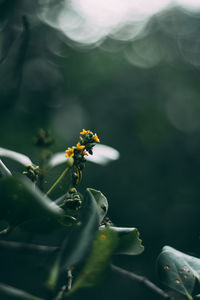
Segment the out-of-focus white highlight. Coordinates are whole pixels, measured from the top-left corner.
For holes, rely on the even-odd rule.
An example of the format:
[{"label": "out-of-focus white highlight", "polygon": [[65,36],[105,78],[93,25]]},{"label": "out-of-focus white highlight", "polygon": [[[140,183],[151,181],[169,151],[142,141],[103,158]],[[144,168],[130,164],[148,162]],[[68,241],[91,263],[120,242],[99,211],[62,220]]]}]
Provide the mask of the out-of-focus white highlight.
[{"label": "out-of-focus white highlight", "polygon": [[[128,40],[136,38],[140,34],[151,17],[155,14],[167,8],[179,5],[188,10],[197,11],[200,7],[200,0],[70,0],[65,0],[59,10],[54,10],[50,7],[46,6],[42,11],[40,16],[45,22],[54,27],[61,30],[68,38],[75,42],[88,45],[100,42],[108,35],[114,36],[114,38],[118,39],[117,33],[122,31],[123,36],[121,35],[119,39],[124,40]],[[133,30],[128,30],[128,34],[126,34],[126,27],[132,27]]]},{"label": "out-of-focus white highlight", "polygon": [[118,151],[115,149],[109,146],[105,145],[96,145],[94,148],[93,155],[90,155],[86,157],[87,160],[93,162],[97,164],[103,165],[107,165],[110,162],[119,159],[120,155]]},{"label": "out-of-focus white highlight", "polygon": [[[95,145],[93,152],[93,155],[90,155],[86,156],[86,158],[87,160],[100,165],[106,165],[111,162],[115,160],[119,159],[120,155],[118,151],[115,149],[109,146],[105,145],[97,145],[99,144]],[[64,152],[60,152],[52,156],[48,163],[48,166],[51,167],[51,168],[56,166],[67,162],[67,159]]]},{"label": "out-of-focus white highlight", "polygon": [[186,8],[187,9],[191,10],[196,9],[200,9],[200,1],[198,0],[176,0],[176,2],[175,3],[180,5]]},{"label": "out-of-focus white highlight", "polygon": [[73,0],[72,3],[73,7],[89,22],[95,26],[106,27],[110,27],[117,26],[121,23],[127,22],[131,22],[135,19],[145,17],[146,15],[150,15],[157,12],[166,7],[167,4],[172,1],[166,0],[136,0],[138,1],[132,0]]}]

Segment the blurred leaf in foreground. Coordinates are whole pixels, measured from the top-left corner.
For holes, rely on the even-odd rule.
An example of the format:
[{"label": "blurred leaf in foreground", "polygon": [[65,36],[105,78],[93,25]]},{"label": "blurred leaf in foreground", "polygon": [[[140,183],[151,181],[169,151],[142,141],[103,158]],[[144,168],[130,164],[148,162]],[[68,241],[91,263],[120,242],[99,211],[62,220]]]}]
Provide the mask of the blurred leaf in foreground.
[{"label": "blurred leaf in foreground", "polygon": [[73,286],[70,293],[75,291],[80,288],[84,287],[88,287],[96,285],[102,278],[104,276],[105,272],[109,266],[111,257],[117,245],[118,241],[116,232],[108,228],[104,228],[98,232],[96,239],[94,240],[92,249],[90,254],[86,262],[85,266]]},{"label": "blurred leaf in foreground", "polygon": [[41,217],[49,216],[56,219],[61,218],[63,214],[63,210],[48,198],[29,180],[22,176],[18,175],[19,176],[8,176],[0,180],[0,194],[1,198],[0,205],[0,218],[6,221],[10,224],[19,224],[27,220],[36,218],[37,219]]}]

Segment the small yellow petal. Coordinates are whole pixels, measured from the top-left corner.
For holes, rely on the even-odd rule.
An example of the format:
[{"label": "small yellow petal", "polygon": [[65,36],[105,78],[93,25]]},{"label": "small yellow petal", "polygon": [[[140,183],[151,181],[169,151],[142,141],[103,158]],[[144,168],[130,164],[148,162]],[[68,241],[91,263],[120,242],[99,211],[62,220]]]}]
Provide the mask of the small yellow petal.
[{"label": "small yellow petal", "polygon": [[80,131],[81,136],[82,135],[84,135],[90,132],[90,130],[87,130],[87,132],[84,128],[81,133]]},{"label": "small yellow petal", "polygon": [[98,143],[100,143],[100,141],[96,133],[93,137],[94,141]]},{"label": "small yellow petal", "polygon": [[84,149],[83,154],[84,155],[88,156],[88,154]]},{"label": "small yellow petal", "polygon": [[64,156],[69,157],[73,157],[74,155],[74,150],[71,148],[70,148],[66,150],[65,149],[66,155]]},{"label": "small yellow petal", "polygon": [[80,150],[84,149],[85,147],[85,146],[80,144],[80,142],[78,142],[76,146],[77,149]]}]

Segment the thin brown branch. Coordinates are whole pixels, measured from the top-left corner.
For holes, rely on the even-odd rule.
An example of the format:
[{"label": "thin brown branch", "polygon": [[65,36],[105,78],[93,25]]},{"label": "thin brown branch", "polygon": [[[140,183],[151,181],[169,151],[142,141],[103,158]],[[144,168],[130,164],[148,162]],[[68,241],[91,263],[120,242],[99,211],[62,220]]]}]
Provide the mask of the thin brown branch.
[{"label": "thin brown branch", "polygon": [[148,279],[144,277],[128,271],[114,265],[111,265],[111,269],[116,272],[120,273],[120,274],[138,282],[139,283],[143,285],[149,289],[150,289],[164,299],[173,300],[169,295],[153,283]]},{"label": "thin brown branch", "polygon": [[67,285],[68,291],[71,290],[73,277],[72,274],[71,268],[69,268],[67,273],[68,275],[68,287]]},{"label": "thin brown branch", "polygon": [[10,241],[0,240],[0,246],[1,250],[3,248],[14,250],[27,250],[37,252],[47,252],[51,253],[56,252],[59,248],[57,247],[41,245],[31,244],[22,243]]},{"label": "thin brown branch", "polygon": [[68,282],[67,284],[62,286],[56,297],[55,296],[54,300],[62,300],[65,293],[65,292],[70,290],[72,286],[72,280],[73,278],[71,268],[69,268],[67,272]]}]

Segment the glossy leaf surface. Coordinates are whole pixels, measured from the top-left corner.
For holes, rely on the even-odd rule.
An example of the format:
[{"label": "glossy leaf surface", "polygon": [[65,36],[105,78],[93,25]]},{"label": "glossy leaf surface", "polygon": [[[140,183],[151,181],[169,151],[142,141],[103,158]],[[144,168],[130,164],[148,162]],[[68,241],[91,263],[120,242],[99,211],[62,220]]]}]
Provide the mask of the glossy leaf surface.
[{"label": "glossy leaf surface", "polygon": [[163,283],[170,288],[182,294],[190,300],[194,298],[192,297],[196,283],[200,281],[200,259],[183,253],[174,249],[173,247],[165,246],[162,251],[158,258],[157,266],[159,278]]}]

